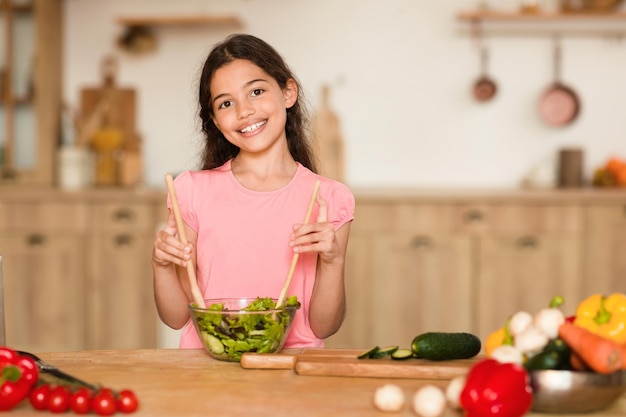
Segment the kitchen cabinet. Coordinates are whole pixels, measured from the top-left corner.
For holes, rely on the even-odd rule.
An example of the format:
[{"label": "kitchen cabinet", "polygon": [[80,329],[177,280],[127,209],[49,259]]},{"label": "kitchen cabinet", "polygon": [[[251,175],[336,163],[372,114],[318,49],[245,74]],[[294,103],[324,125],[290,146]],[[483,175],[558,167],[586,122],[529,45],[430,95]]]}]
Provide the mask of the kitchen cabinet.
[{"label": "kitchen cabinet", "polygon": [[371,204],[357,204],[355,216],[358,220],[352,224],[346,270],[346,285],[348,308],[346,320],[341,332],[329,341],[329,345],[340,347],[358,347],[388,344],[410,343],[412,335],[429,330],[461,331],[471,326],[470,302],[467,295],[470,291],[470,267],[471,241],[467,237],[449,232],[452,216],[436,205],[416,205],[375,202]]},{"label": "kitchen cabinet", "polygon": [[82,347],[85,329],[84,309],[85,305],[83,271],[85,253],[83,248],[85,216],[85,209],[83,205],[52,202],[44,205],[34,201],[6,202],[3,197],[0,221],[0,251],[3,255],[5,300],[6,337],[8,342],[16,348],[27,348],[38,351]]},{"label": "kitchen cabinet", "polygon": [[547,306],[554,295],[563,295],[566,301],[563,309],[566,314],[573,313],[578,302],[592,291],[601,292],[626,291],[623,280],[626,264],[622,255],[626,250],[626,193],[601,190],[576,190],[488,192],[439,192],[412,190],[355,191],[356,210],[349,243],[346,265],[347,317],[340,331],[328,339],[326,346],[355,348],[379,345],[408,345],[415,335],[428,331],[470,331],[483,339],[503,324],[507,317],[521,309],[532,312]]},{"label": "kitchen cabinet", "polygon": [[62,40],[61,30],[62,0],[39,0],[25,1],[4,0],[0,1],[0,28],[4,30],[0,59],[0,183],[11,183],[41,185],[51,185],[54,177],[54,160],[59,139],[61,104],[61,78]]},{"label": "kitchen cabinet", "polygon": [[156,348],[157,317],[153,299],[151,263],[152,244],[157,226],[166,213],[164,192],[135,192],[128,190],[98,190],[79,192],[48,190],[17,189],[12,187],[0,191],[0,252],[3,256],[7,343],[17,349],[37,351],[58,351],[90,349]]},{"label": "kitchen cabinet", "polygon": [[585,294],[601,293],[606,294],[617,291],[626,293],[626,198],[620,201],[604,201],[591,204],[586,211],[586,222],[588,229],[588,236],[585,241],[584,248],[587,261],[585,265],[585,280],[583,284],[583,290]]},{"label": "kitchen cabinet", "polygon": [[[89,274],[91,281],[88,310],[92,322],[99,324],[87,330],[88,345],[106,349],[113,348],[136,348],[156,346],[156,336],[153,326],[156,315],[152,286],[151,252],[158,220],[154,202],[124,202],[105,203],[92,207],[92,213],[88,245],[90,255]],[[160,203],[165,204],[163,199]]]},{"label": "kitchen cabinet", "polygon": [[565,205],[554,205],[550,202],[535,202],[531,204],[507,203],[492,206],[492,230],[477,241],[476,271],[475,292],[476,321],[473,330],[482,338],[501,326],[507,317],[519,310],[535,312],[548,306],[552,297],[558,294],[570,302],[562,307],[569,314],[573,313],[574,303],[581,299],[583,209],[580,203],[575,202]]}]

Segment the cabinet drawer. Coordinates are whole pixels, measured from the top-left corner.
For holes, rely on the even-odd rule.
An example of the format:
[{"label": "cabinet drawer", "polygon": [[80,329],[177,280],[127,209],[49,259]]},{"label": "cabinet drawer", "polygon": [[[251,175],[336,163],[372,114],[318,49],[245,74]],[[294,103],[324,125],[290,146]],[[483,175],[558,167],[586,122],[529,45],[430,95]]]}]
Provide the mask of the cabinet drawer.
[{"label": "cabinet drawer", "polygon": [[114,203],[109,204],[95,205],[92,208],[92,216],[91,221],[95,230],[124,230],[128,229],[137,230],[154,230],[156,222],[154,208],[153,204],[145,203],[120,204]]},{"label": "cabinet drawer", "polygon": [[570,234],[576,234],[582,232],[583,218],[582,206],[576,205],[523,204],[512,204],[491,203],[478,205],[458,205],[457,210],[455,231],[459,232],[482,235],[491,234],[547,233]]},{"label": "cabinet drawer", "polygon": [[422,232],[447,232],[453,230],[455,225],[457,212],[455,206],[450,204],[396,203],[367,203],[361,204],[357,203],[355,214],[355,220],[350,229],[357,232],[366,233],[408,231],[417,233]]},{"label": "cabinet drawer", "polygon": [[490,216],[491,230],[500,233],[545,233],[574,234],[582,232],[584,215],[582,206],[573,204],[567,205],[532,204],[525,205],[515,204],[509,205],[494,205],[490,211]]},{"label": "cabinet drawer", "polygon": [[13,202],[0,205],[0,230],[33,230],[37,231],[44,230],[80,231],[86,229],[87,210],[85,205],[78,203],[67,203],[47,202],[45,203]]}]

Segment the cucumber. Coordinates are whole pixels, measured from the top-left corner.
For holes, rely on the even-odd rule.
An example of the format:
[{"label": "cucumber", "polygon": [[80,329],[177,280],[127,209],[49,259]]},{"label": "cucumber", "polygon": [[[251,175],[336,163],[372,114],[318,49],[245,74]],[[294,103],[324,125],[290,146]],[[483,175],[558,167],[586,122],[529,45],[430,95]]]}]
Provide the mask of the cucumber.
[{"label": "cucumber", "polygon": [[375,352],[370,355],[371,360],[372,359],[378,359],[391,355],[398,350],[398,346],[386,346],[388,347],[381,348],[379,349]]},{"label": "cucumber", "polygon": [[368,359],[372,357],[372,355],[373,355],[380,350],[379,346],[375,346],[375,347],[369,349],[361,353],[356,357],[359,359]]},{"label": "cucumber", "polygon": [[408,349],[399,349],[397,350],[391,354],[391,358],[395,360],[402,360],[409,359],[413,357],[414,357],[413,354],[412,350]]},{"label": "cucumber", "polygon": [[201,334],[205,341],[208,345],[210,349],[214,354],[219,355],[223,354],[225,350],[224,346],[220,340],[216,337],[206,332],[202,332]]},{"label": "cucumber", "polygon": [[411,345],[411,350],[416,358],[420,358],[439,361],[444,360],[467,359],[475,356],[481,351],[481,341],[475,334],[460,332],[455,333],[437,332],[428,332],[419,335],[414,338]]}]

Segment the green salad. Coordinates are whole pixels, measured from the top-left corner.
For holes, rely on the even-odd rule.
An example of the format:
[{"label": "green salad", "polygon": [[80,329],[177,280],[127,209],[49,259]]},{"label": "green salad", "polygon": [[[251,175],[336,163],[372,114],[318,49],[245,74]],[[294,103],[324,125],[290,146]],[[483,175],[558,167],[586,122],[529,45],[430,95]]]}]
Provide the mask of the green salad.
[{"label": "green salad", "polygon": [[[221,303],[210,304],[206,309],[221,313],[201,312],[195,311],[196,317],[195,322],[196,328],[205,345],[215,357],[232,361],[239,361],[244,352],[271,353],[281,348],[295,312],[301,306],[296,296],[290,296],[285,301],[284,305],[292,308],[277,312],[269,312],[265,314],[237,314],[238,310],[230,314],[223,314],[230,311]],[[242,310],[256,312],[276,309],[276,305],[273,299],[259,297]]]}]

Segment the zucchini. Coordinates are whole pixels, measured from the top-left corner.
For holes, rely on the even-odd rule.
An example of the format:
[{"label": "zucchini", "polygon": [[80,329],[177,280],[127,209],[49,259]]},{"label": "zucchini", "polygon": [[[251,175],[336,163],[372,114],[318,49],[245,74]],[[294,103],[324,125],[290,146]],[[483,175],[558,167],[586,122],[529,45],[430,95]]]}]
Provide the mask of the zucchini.
[{"label": "zucchini", "polygon": [[375,346],[375,347],[369,349],[361,353],[356,357],[359,359],[367,359],[371,358],[373,354],[374,354],[380,350],[379,346]]},{"label": "zucchini", "polygon": [[546,351],[540,353],[533,356],[524,363],[524,367],[528,370],[546,370],[557,369],[559,365],[560,361],[560,356],[558,352],[544,352]]},{"label": "zucchini", "polygon": [[443,360],[468,359],[477,355],[481,349],[481,341],[475,334],[460,332],[455,333],[439,332],[428,332],[419,335],[414,338],[411,345],[411,349],[415,357],[425,359],[438,361]]},{"label": "zucchini", "polygon": [[408,349],[399,349],[397,350],[391,354],[391,358],[395,360],[402,360],[409,359],[413,357],[414,357],[413,354],[412,350]]},{"label": "zucchini", "polygon": [[528,370],[545,370],[549,369],[556,370],[571,370],[570,359],[571,352],[568,345],[560,338],[557,338],[550,341],[543,351],[531,357],[524,363],[524,367]]},{"label": "zucchini", "polygon": [[386,346],[388,347],[381,348],[379,349],[375,352],[370,355],[370,359],[379,359],[391,355],[398,350],[398,346]]}]

